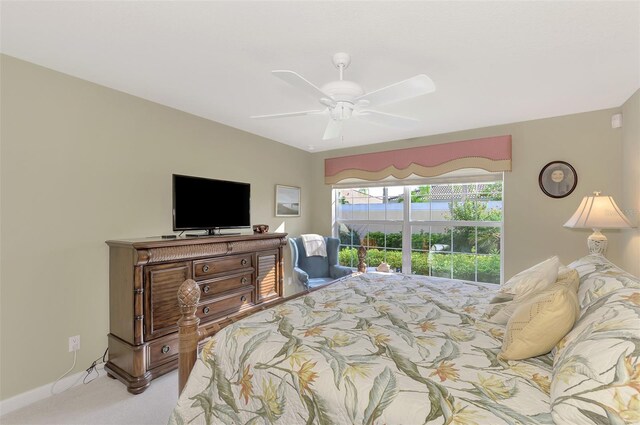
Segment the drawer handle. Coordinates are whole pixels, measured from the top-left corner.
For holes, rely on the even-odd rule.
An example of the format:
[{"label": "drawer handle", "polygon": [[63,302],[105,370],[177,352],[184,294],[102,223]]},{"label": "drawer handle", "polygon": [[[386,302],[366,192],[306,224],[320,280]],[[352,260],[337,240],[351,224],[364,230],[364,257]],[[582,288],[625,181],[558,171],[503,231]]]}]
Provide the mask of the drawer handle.
[{"label": "drawer handle", "polygon": [[210,310],[209,307],[204,307],[203,312],[204,314],[208,314]]},{"label": "drawer handle", "polygon": [[249,280],[245,277],[242,277],[241,282],[242,284],[246,284],[248,281]]},{"label": "drawer handle", "polygon": [[240,300],[243,302],[245,302],[247,300],[246,296],[242,295],[244,296],[241,296]]},{"label": "drawer handle", "polygon": [[204,293],[208,293],[210,290],[210,289],[209,285],[207,285],[203,287],[203,291]]},{"label": "drawer handle", "polygon": [[209,266],[205,264],[202,269],[204,273],[205,272],[208,272],[209,270]]},{"label": "drawer handle", "polygon": [[242,259],[241,261],[241,265],[245,266],[247,264],[247,260],[246,259]]},{"label": "drawer handle", "polygon": [[168,345],[164,345],[161,349],[161,352],[164,354],[168,353],[170,351],[170,347]]}]

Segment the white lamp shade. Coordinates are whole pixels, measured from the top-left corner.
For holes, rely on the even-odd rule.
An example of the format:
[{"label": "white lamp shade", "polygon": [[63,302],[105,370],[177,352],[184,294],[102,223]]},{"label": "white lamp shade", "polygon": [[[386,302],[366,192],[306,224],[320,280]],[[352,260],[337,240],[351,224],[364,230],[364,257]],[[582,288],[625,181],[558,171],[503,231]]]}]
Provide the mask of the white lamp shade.
[{"label": "white lamp shade", "polygon": [[593,196],[585,196],[578,208],[571,218],[564,224],[564,227],[575,228],[610,229],[615,229],[635,227],[619,208],[611,196],[600,196],[596,194]]}]

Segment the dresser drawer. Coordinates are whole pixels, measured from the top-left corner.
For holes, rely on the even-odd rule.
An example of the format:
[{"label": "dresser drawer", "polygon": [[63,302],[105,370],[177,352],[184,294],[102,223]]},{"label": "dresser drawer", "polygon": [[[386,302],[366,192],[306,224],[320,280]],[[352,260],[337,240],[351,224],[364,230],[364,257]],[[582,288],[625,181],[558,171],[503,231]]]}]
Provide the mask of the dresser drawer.
[{"label": "dresser drawer", "polygon": [[193,262],[194,274],[195,280],[201,280],[206,279],[216,274],[226,272],[236,271],[244,269],[248,269],[253,267],[252,260],[253,254],[243,254],[211,259],[199,260]]},{"label": "dresser drawer", "polygon": [[251,272],[247,273],[236,274],[202,281],[198,283],[201,291],[201,300],[204,301],[211,297],[216,296],[222,293],[246,286],[253,286],[253,276]]},{"label": "dresser drawer", "polygon": [[233,314],[250,307],[255,304],[253,287],[249,287],[237,290],[230,293],[226,293],[207,302],[203,302],[199,304],[196,314],[203,322],[216,319],[226,315]]},{"label": "dresser drawer", "polygon": [[177,333],[169,336],[159,339],[149,344],[148,349],[148,358],[149,364],[148,368],[153,368],[163,364],[176,358],[179,352],[179,339]]}]

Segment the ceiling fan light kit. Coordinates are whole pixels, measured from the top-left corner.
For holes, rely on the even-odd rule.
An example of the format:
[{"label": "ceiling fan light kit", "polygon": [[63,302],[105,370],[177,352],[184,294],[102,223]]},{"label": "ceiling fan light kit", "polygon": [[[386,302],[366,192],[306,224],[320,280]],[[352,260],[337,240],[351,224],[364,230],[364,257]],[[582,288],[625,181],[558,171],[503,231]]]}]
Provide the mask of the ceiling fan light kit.
[{"label": "ceiling fan light kit", "polygon": [[379,125],[401,128],[409,128],[419,121],[415,119],[364,108],[380,106],[398,102],[433,92],[435,88],[433,81],[426,75],[420,74],[406,80],[395,83],[374,91],[366,93],[359,84],[344,79],[344,71],[351,64],[351,58],[349,54],[342,52],[333,55],[333,63],[339,71],[339,80],[329,82],[320,88],[296,72],[288,70],[276,70],[271,72],[274,76],[318,99],[325,109],[253,116],[250,118],[265,119],[321,114],[329,116],[329,121],[323,136],[323,141],[339,137],[342,133],[343,122],[354,117]]}]

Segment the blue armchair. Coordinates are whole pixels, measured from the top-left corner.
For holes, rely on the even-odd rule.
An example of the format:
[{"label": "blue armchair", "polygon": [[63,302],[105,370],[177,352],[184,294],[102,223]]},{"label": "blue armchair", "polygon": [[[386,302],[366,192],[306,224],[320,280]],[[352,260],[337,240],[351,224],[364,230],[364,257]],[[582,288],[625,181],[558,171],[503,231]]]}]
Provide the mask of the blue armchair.
[{"label": "blue armchair", "polygon": [[289,244],[291,251],[293,270],[293,276],[308,289],[329,283],[337,279],[351,274],[353,271],[350,267],[339,266],[338,261],[339,239],[330,237],[325,237],[327,257],[317,256],[307,256],[303,241],[299,238],[289,238]]}]

